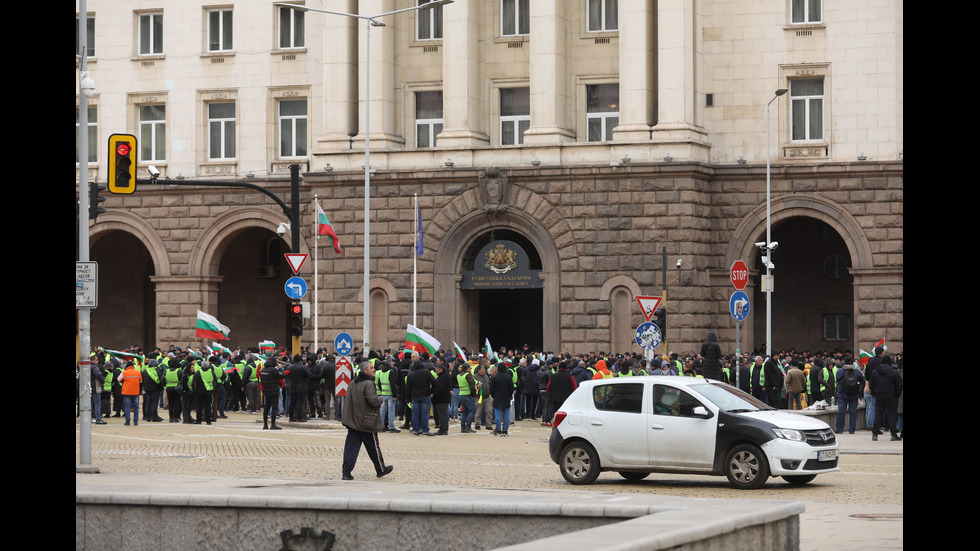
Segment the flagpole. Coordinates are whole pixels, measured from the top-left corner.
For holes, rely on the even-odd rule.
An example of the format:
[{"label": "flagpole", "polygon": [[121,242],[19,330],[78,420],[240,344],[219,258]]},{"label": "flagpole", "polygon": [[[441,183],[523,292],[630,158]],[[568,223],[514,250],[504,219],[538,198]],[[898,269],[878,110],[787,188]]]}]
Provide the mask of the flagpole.
[{"label": "flagpole", "polygon": [[415,213],[414,234],[413,248],[412,252],[413,260],[413,303],[412,307],[413,313],[413,326],[417,326],[417,261],[418,255],[417,251],[419,220],[419,214],[417,192],[414,196],[414,209]]},{"label": "flagpole", "polygon": [[[313,308],[314,344],[314,351],[319,350],[318,311],[319,299],[318,301],[319,278],[318,266],[319,250],[319,221],[317,216],[314,220],[315,227],[313,233],[315,235],[314,258],[314,295]],[[315,206],[319,208],[318,199],[318,193],[314,197]],[[313,211],[319,213],[318,208]]]}]

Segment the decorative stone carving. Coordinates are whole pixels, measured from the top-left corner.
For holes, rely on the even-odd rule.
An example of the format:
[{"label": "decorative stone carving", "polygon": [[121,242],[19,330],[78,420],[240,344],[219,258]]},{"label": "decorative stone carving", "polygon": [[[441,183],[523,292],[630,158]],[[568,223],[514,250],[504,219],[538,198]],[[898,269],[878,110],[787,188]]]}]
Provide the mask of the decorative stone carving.
[{"label": "decorative stone carving", "polygon": [[489,167],[480,175],[479,184],[484,204],[480,209],[487,214],[499,214],[505,212],[509,207],[506,203],[506,198],[508,194],[510,184],[508,176],[500,171],[498,167]]}]

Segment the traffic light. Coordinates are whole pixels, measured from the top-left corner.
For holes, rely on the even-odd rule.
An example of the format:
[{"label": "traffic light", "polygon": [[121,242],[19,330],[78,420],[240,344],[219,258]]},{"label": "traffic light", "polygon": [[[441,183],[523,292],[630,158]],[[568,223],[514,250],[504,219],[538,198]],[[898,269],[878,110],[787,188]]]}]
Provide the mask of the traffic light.
[{"label": "traffic light", "polygon": [[666,335],[666,312],[665,307],[661,306],[661,307],[657,309],[654,315],[654,321],[655,325],[657,325],[661,332],[661,335]]},{"label": "traffic light", "polygon": [[303,306],[299,303],[292,303],[289,307],[289,328],[292,336],[301,336],[303,333]]},{"label": "traffic light", "polygon": [[106,209],[100,205],[106,201],[106,198],[101,196],[101,192],[107,189],[106,185],[90,182],[89,214],[89,218],[94,221],[97,220],[98,215],[106,212]]},{"label": "traffic light", "polygon": [[136,189],[137,149],[137,140],[135,136],[127,134],[112,134],[109,139],[108,172],[108,188],[111,193],[118,194],[132,194]]}]

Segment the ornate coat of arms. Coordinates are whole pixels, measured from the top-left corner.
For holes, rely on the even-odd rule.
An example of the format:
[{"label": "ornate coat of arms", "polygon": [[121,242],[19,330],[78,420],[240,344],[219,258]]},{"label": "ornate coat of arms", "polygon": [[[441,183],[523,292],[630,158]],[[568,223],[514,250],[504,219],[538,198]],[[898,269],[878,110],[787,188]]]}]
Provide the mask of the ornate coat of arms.
[{"label": "ornate coat of arms", "polygon": [[507,248],[504,244],[499,244],[485,254],[487,261],[483,266],[495,273],[500,274],[506,273],[517,267],[517,251]]}]

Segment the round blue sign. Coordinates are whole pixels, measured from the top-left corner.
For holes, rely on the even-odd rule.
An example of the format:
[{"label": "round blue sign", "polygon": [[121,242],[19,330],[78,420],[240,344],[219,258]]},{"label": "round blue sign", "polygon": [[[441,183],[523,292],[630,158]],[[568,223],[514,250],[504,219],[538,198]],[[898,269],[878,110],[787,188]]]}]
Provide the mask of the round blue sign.
[{"label": "round blue sign", "polygon": [[349,334],[345,332],[340,332],[335,339],[334,346],[337,353],[343,356],[347,356],[352,352],[353,344],[353,340]]},{"label": "round blue sign", "polygon": [[636,341],[641,348],[648,349],[652,349],[660,345],[662,341],[662,336],[659,327],[655,324],[651,322],[644,322],[637,327],[635,335]]},{"label": "round blue sign", "polygon": [[750,307],[749,299],[746,293],[742,291],[735,291],[730,298],[730,312],[734,319],[738,321],[741,321],[745,319],[749,313]]},{"label": "round blue sign", "polygon": [[301,277],[293,276],[287,280],[284,286],[285,293],[290,299],[297,300],[301,299],[306,294],[308,287],[306,282]]}]

